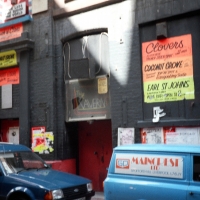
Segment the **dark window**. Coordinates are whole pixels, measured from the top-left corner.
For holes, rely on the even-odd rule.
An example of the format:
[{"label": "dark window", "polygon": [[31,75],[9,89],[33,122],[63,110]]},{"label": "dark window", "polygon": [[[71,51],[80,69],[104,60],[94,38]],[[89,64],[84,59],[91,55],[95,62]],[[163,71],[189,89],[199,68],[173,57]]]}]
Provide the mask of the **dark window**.
[{"label": "dark window", "polygon": [[193,180],[196,181],[200,181],[200,156],[194,156],[193,165]]}]

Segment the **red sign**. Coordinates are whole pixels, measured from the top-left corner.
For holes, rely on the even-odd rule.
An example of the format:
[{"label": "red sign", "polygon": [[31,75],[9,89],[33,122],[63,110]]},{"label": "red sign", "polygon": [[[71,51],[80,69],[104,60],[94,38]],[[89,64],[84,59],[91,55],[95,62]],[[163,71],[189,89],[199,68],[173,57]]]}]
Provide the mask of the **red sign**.
[{"label": "red sign", "polygon": [[20,23],[15,25],[14,25],[3,28],[0,29],[0,42],[16,38],[21,37],[21,35],[23,31],[23,27],[22,23]]},{"label": "red sign", "polygon": [[8,69],[0,70],[0,86],[10,84],[19,84],[19,67],[15,67],[17,68],[12,68]]}]

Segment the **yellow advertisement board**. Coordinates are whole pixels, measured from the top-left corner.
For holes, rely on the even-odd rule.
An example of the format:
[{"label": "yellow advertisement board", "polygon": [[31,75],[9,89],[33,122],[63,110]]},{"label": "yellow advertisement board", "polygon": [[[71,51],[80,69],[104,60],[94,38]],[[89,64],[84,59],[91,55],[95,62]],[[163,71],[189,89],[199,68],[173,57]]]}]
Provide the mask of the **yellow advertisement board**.
[{"label": "yellow advertisement board", "polygon": [[0,68],[10,67],[12,66],[16,66],[17,64],[17,55],[15,50],[10,50],[12,51],[8,51],[0,53]]}]

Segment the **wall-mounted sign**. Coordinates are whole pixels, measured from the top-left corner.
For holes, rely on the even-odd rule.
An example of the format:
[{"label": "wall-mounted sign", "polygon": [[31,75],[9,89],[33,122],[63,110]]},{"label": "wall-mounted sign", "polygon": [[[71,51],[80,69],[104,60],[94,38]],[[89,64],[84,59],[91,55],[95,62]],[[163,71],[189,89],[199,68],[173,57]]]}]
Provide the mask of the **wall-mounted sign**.
[{"label": "wall-mounted sign", "polygon": [[153,107],[153,117],[152,122],[155,123],[159,122],[160,118],[165,116],[167,114],[163,112],[163,108],[162,110],[158,105],[157,107]]},{"label": "wall-mounted sign", "polygon": [[1,42],[12,39],[16,38],[21,37],[21,35],[23,31],[23,27],[22,23],[18,23],[20,24],[17,24],[3,28],[0,29],[0,42]]},{"label": "wall-mounted sign", "polygon": [[66,85],[66,91],[67,107],[66,114],[67,116],[66,121],[78,121],[82,120],[103,119],[109,119],[110,117],[110,103],[109,92],[104,92],[100,94],[99,95],[98,84],[98,78],[94,79],[82,80],[75,80],[69,81]]},{"label": "wall-mounted sign", "polygon": [[199,145],[200,143],[200,127],[189,127],[191,128],[183,127],[173,127],[175,128],[164,129],[164,133],[165,143],[168,144],[182,144]]},{"label": "wall-mounted sign", "polygon": [[23,3],[19,3],[13,6],[7,10],[5,14],[6,14],[5,19],[6,20],[11,19],[22,16],[26,14],[26,2],[21,2]]},{"label": "wall-mounted sign", "polygon": [[157,177],[164,177],[169,178],[169,177],[178,179],[182,179],[183,177],[183,157],[179,156],[165,155],[142,154],[125,154],[117,153],[116,155],[115,162],[116,160],[115,167],[115,173],[125,174],[140,175],[150,176]]},{"label": "wall-mounted sign", "polygon": [[32,0],[17,0],[16,3],[18,4],[11,4],[11,0],[0,0],[0,28],[5,27],[22,22],[29,21],[32,19]]},{"label": "wall-mounted sign", "polygon": [[19,79],[19,67],[14,67],[16,68],[12,68],[0,70],[0,86],[11,84],[19,84],[20,80]]},{"label": "wall-mounted sign", "polygon": [[107,77],[102,77],[104,78],[98,78],[98,93],[101,94],[106,94],[108,91],[108,84]]},{"label": "wall-mounted sign", "polygon": [[33,0],[32,5],[32,13],[34,14],[46,11],[48,10],[48,0]]},{"label": "wall-mounted sign", "polygon": [[15,50],[10,50],[12,51],[8,51],[0,53],[0,68],[10,67],[13,66],[17,65],[17,55]]},{"label": "wall-mounted sign", "polygon": [[164,143],[163,130],[163,128],[161,127],[156,127],[154,128],[145,128],[141,129],[141,137],[142,143],[151,144],[159,144]]},{"label": "wall-mounted sign", "polygon": [[185,99],[194,99],[194,91],[193,68],[192,45],[192,39],[190,34],[186,35],[159,40],[142,43],[142,64],[143,80],[144,102],[149,103],[160,102],[173,101],[177,101]]},{"label": "wall-mounted sign", "polygon": [[133,128],[118,128],[118,146],[130,144],[134,144],[135,140],[134,137],[135,139],[135,129]]},{"label": "wall-mounted sign", "polygon": [[5,109],[12,108],[13,105],[12,100],[12,84],[6,84],[8,85],[3,85],[1,88],[1,109]]},{"label": "wall-mounted sign", "polygon": [[141,139],[142,143],[153,144],[158,144],[162,143],[169,144],[181,144],[196,145],[200,145],[200,127],[155,127],[153,128],[142,128],[141,131]]}]

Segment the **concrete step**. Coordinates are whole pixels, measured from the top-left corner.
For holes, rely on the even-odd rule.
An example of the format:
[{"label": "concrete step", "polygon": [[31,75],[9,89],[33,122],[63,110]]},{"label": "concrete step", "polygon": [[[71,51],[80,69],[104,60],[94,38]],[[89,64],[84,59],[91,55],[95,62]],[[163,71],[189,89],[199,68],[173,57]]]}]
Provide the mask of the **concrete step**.
[{"label": "concrete step", "polygon": [[95,192],[95,196],[92,197],[91,200],[104,200],[104,193],[102,192]]}]

